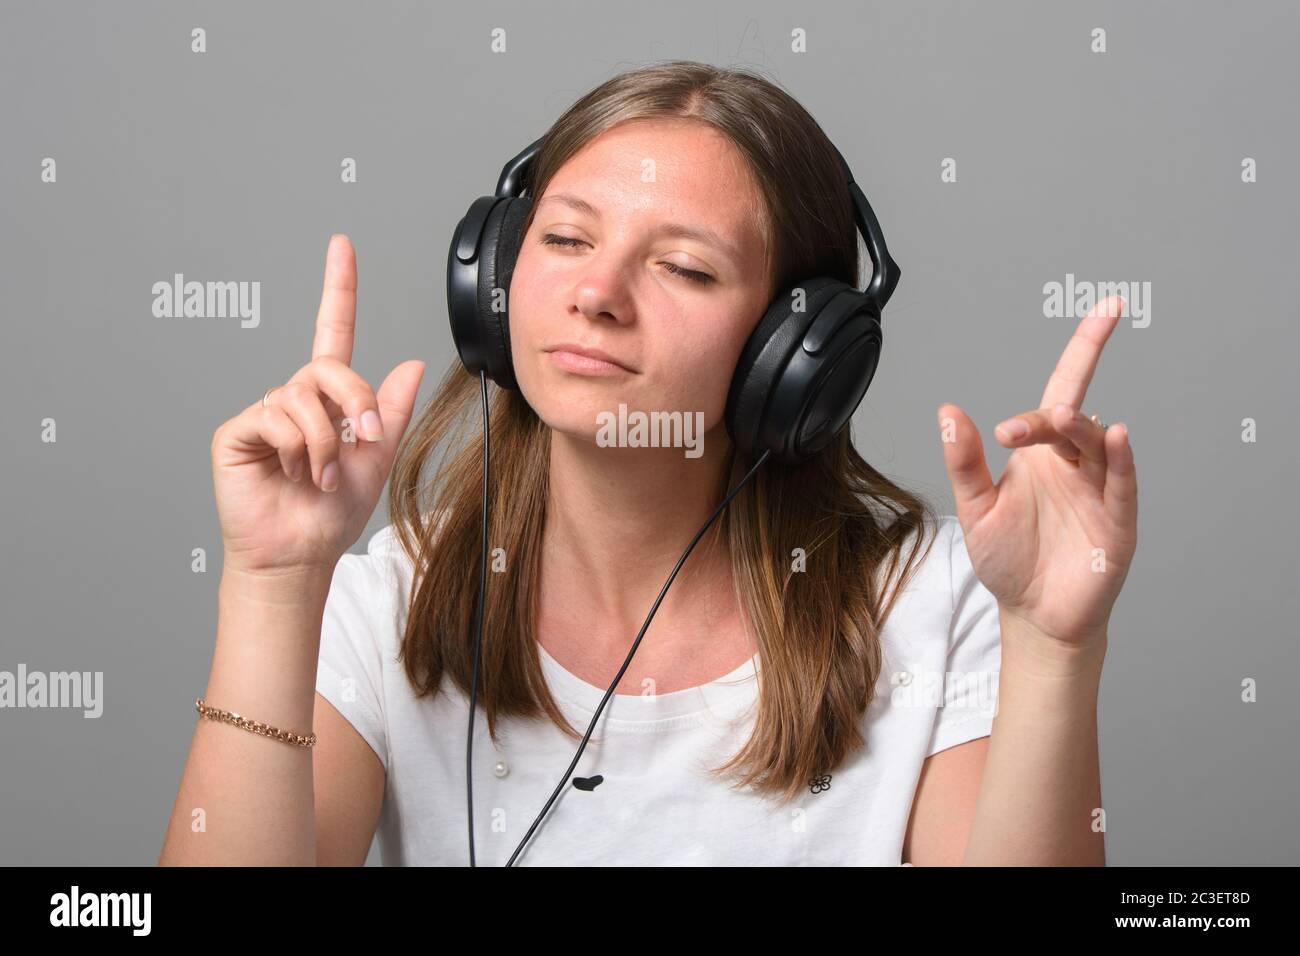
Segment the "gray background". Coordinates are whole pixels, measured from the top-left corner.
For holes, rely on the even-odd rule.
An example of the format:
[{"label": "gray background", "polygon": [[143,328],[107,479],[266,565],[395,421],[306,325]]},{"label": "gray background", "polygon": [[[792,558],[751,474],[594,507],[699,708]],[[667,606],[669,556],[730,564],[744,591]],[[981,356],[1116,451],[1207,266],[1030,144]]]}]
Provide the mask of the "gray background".
[{"label": "gray background", "polygon": [[[358,370],[373,384],[409,357],[428,361],[421,404],[453,354],[442,286],[449,233],[474,197],[490,191],[502,163],[537,136],[579,95],[618,71],[675,57],[762,68],[804,103],[846,155],[873,203],[904,277],[885,315],[885,360],[854,422],[858,447],[879,468],[952,509],[934,412],[956,401],[979,423],[995,478],[1008,458],[991,434],[999,420],[1033,406],[1077,320],[1043,318],[1043,283],[1066,279],[1152,283],[1150,327],[1118,326],[1103,356],[1084,409],[1130,425],[1142,491],[1138,556],[1114,615],[1099,716],[1110,864],[1297,864],[1297,613],[1295,364],[1300,336],[1293,286],[1297,255],[1297,10],[1289,4],[790,3],[211,3],[42,4],[5,0],[0,17],[0,256],[5,310],[2,391],[5,553],[1,669],[104,671],[105,714],[92,721],[71,710],[0,710],[0,863],[151,864],[157,859],[211,662],[221,550],[209,469],[212,431],[308,360],[328,235],[345,230],[359,250]],[[154,319],[151,286],[178,271],[193,279],[262,282],[262,325],[244,330],[236,319]],[[189,52],[193,26],[208,29],[208,53]],[[1094,26],[1107,28],[1109,53],[1089,52]],[[491,28],[507,29],[508,53],[489,52]],[[339,182],[344,156],[358,159],[359,182]],[[808,53],[789,52],[792,28],[808,30]],[[1259,182],[1240,182],[1242,157],[1257,159]],[[208,549],[207,574],[190,571],[192,548]],[[43,157],[57,159],[58,183],[40,182]],[[939,163],[957,159],[958,182],[940,183]],[[40,442],[43,418],[57,419],[58,443]],[[1240,701],[1244,678],[1259,680],[1258,703]],[[1258,442],[1240,440],[1245,417],[1258,421]],[[356,550],[383,524],[383,500]]]}]

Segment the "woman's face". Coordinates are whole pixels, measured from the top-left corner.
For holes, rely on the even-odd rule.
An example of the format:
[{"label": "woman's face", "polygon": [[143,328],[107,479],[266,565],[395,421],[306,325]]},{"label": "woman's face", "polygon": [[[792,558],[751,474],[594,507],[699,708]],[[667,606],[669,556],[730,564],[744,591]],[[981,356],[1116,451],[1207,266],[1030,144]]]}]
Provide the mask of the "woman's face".
[{"label": "woman's face", "polygon": [[[618,415],[621,402],[629,412],[681,412],[702,423],[711,440],[723,416],[727,392],[741,349],[769,303],[760,194],[741,155],[723,135],[695,120],[628,121],[594,138],[556,173],[537,202],[534,219],[522,243],[508,296],[513,364],[522,394],[542,420],[557,431],[596,443],[602,412]],[[567,345],[604,352],[618,364],[592,363],[556,347]]]}]

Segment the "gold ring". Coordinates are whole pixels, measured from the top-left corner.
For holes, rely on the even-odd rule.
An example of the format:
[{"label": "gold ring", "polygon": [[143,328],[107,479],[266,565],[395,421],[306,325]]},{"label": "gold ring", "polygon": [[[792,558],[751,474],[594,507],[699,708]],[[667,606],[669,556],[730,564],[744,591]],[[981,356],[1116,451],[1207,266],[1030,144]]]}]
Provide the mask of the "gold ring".
[{"label": "gold ring", "polygon": [[267,408],[267,399],[273,390],[282,386],[276,385],[268,389],[264,394],[262,398],[261,404],[263,408]]},{"label": "gold ring", "polygon": [[1094,414],[1090,416],[1089,415],[1089,419],[1098,425],[1104,430],[1108,428],[1108,425],[1104,422],[1101,419],[1098,414]]}]

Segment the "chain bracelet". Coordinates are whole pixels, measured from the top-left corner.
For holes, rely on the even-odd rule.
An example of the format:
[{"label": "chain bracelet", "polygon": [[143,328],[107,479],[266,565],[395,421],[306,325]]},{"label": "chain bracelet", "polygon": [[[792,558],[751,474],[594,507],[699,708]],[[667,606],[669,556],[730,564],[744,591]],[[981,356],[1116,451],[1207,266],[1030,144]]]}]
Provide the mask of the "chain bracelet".
[{"label": "chain bracelet", "polygon": [[197,698],[195,706],[201,717],[233,725],[245,730],[302,747],[312,747],[317,743],[316,733],[305,736],[276,728],[262,722],[249,720],[235,713],[206,706],[201,698]]}]

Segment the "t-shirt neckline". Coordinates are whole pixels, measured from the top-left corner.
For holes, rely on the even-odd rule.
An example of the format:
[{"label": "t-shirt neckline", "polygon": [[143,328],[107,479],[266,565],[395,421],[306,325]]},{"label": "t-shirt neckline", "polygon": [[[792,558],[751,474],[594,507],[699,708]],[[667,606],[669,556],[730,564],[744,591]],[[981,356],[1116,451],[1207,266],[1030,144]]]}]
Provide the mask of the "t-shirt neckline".
[{"label": "t-shirt neckline", "polygon": [[[757,653],[728,674],[702,685],[662,694],[629,695],[613,694],[602,711],[601,720],[617,723],[648,723],[709,712],[725,716],[732,716],[754,699],[757,684],[758,658]],[[588,714],[594,714],[608,688],[595,686],[569,672],[540,643],[535,641],[543,670],[553,694],[569,702]]]}]

